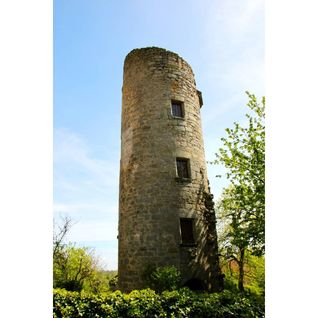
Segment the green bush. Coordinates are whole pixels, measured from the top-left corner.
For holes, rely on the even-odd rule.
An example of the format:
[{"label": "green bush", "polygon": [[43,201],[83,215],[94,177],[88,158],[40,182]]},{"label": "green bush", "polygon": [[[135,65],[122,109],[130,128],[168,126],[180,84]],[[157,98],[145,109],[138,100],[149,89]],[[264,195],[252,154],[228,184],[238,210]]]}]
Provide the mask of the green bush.
[{"label": "green bush", "polygon": [[159,293],[168,290],[172,291],[178,289],[181,285],[181,274],[179,270],[174,266],[170,266],[156,267],[149,265],[146,269],[144,273],[144,278],[150,288],[155,291]]},{"label": "green bush", "polygon": [[119,291],[109,292],[102,295],[97,295],[85,293],[71,292],[63,290],[54,290],[54,301],[53,318],[79,318],[77,317],[94,318],[105,317],[114,318],[124,317],[131,318],[140,318],[147,317],[152,318],[169,317],[220,318],[260,318],[264,317],[264,304],[263,299],[258,299],[243,297],[237,294],[227,291],[212,294],[206,293],[195,293],[186,288],[175,291],[165,291],[160,295],[151,289],[141,290],[135,290],[128,294],[124,294]]},{"label": "green bush", "polygon": [[109,288],[111,291],[115,291],[118,287],[118,276],[117,274],[115,275],[111,278],[110,278],[108,282]]}]

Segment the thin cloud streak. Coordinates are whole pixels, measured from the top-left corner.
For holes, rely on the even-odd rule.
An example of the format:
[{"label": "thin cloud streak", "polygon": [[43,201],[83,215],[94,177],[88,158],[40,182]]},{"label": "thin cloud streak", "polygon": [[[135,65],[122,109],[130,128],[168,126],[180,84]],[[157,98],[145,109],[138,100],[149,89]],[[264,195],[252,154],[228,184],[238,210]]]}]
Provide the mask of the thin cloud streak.
[{"label": "thin cloud streak", "polygon": [[[210,2],[208,9],[210,18],[206,19],[201,51],[204,53],[200,66],[201,70],[200,86],[202,90],[205,104],[202,110],[202,122],[205,142],[206,160],[213,160],[214,154],[222,144],[220,138],[226,136],[225,128],[232,127],[234,121],[244,124],[245,120],[244,114],[249,111],[246,106],[248,99],[244,92],[247,90],[256,95],[259,100],[264,93],[264,0],[248,0],[242,1],[228,0]],[[211,187],[217,201],[223,189],[229,182],[224,176],[220,179],[215,177],[216,173],[224,175],[225,168],[218,166],[208,165],[208,174],[211,181]]]},{"label": "thin cloud streak", "polygon": [[55,202],[53,210],[57,225],[63,221],[61,217],[66,216],[70,218],[74,223],[67,236],[68,241],[76,243],[86,242],[88,246],[94,247],[97,254],[107,262],[109,266],[114,270],[117,266],[116,246],[107,248],[112,257],[108,259],[107,255],[102,255],[106,250],[99,248],[95,248],[93,243],[104,241],[117,242],[118,212],[118,200],[119,164],[98,158],[93,154],[91,149],[84,139],[70,130],[62,129],[56,129],[54,137],[54,190]]},{"label": "thin cloud streak", "polygon": [[119,165],[111,161],[98,159],[93,157],[88,146],[82,138],[68,130],[62,129],[56,129],[54,136],[54,164],[57,169],[62,166],[70,165],[74,168],[81,169],[83,174],[87,175],[89,180],[94,179],[93,184],[97,184],[96,180],[100,186],[114,186],[114,184],[118,183],[118,171]]},{"label": "thin cloud streak", "polygon": [[[210,105],[210,110],[205,112],[205,116],[204,121],[209,123],[216,119],[223,120],[223,116],[231,110],[236,110],[240,105],[245,105],[245,96],[244,92],[247,90],[259,96],[264,95],[264,0],[249,0],[243,1],[229,0],[225,0],[220,2],[212,2],[209,8],[210,18],[205,21],[205,29],[203,32],[205,41],[203,42],[201,51],[205,52],[200,67],[204,70],[200,80],[205,100],[205,104]],[[210,90],[213,93],[207,94]]]},{"label": "thin cloud streak", "polygon": [[88,204],[82,203],[84,204],[77,204],[55,203],[53,207],[53,211],[55,214],[60,213],[66,213],[70,215],[75,215],[80,212],[84,212],[91,213],[91,212],[104,214],[107,213],[107,215],[116,215],[116,214],[118,210],[118,205],[109,205],[105,206],[105,203]]},{"label": "thin cloud streak", "polygon": [[69,235],[69,239],[74,242],[79,242],[83,241],[87,242],[102,241],[112,241],[117,240],[117,236],[118,232],[117,231],[118,226],[117,220],[105,221],[99,221],[101,220],[94,221],[90,221],[88,220],[84,222],[79,222],[74,225],[70,231]]}]

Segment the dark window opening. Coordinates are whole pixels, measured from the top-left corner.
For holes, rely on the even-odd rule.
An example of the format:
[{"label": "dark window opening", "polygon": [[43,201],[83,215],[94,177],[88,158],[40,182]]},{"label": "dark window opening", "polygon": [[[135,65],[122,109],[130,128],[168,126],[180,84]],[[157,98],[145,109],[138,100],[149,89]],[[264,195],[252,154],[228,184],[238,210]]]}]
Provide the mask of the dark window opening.
[{"label": "dark window opening", "polygon": [[201,291],[206,290],[205,284],[199,279],[194,278],[187,281],[184,285],[184,287],[187,287],[192,290],[197,291]]},{"label": "dark window opening", "polygon": [[172,101],[171,103],[172,111],[172,115],[175,117],[184,118],[183,103],[178,101]]},{"label": "dark window opening", "polygon": [[181,218],[180,221],[181,236],[181,240],[182,244],[195,244],[193,224],[193,219],[189,218]]},{"label": "dark window opening", "polygon": [[178,158],[176,159],[177,167],[177,176],[180,178],[190,178],[189,167],[189,161],[188,159]]}]

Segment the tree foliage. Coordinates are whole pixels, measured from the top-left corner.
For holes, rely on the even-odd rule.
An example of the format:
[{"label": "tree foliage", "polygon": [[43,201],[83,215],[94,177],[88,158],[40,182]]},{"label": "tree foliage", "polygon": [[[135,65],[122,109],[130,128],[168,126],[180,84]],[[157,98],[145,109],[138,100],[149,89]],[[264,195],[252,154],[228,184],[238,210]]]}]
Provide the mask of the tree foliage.
[{"label": "tree foliage", "polygon": [[53,236],[53,288],[62,288],[71,291],[87,291],[95,293],[100,293],[109,290],[110,286],[109,282],[113,279],[116,273],[103,270],[97,257],[94,253],[93,249],[86,247],[78,247],[71,243],[65,243],[65,239],[72,225],[72,221],[68,218],[64,218],[62,221],[62,226],[56,227]]},{"label": "tree foliage", "polygon": [[248,249],[244,249],[243,258],[240,252],[241,250],[235,245],[228,244],[227,239],[223,240],[224,235],[220,244],[220,251],[221,255],[220,262],[222,271],[225,275],[225,280],[224,285],[226,289],[234,291],[238,289],[238,290],[246,292],[251,292],[260,296],[264,296],[265,292],[265,256],[258,256],[252,255]]},{"label": "tree foliage", "polygon": [[54,265],[54,279],[55,287],[65,288],[65,289],[73,291],[78,291],[82,290],[84,285],[84,281],[91,280],[94,278],[97,265],[96,259],[91,255],[92,251],[85,247],[77,247],[71,244],[69,244],[63,248],[58,258],[55,259]]},{"label": "tree foliage", "polygon": [[229,218],[230,222],[228,235],[231,239],[231,244],[244,249],[248,247],[251,252],[255,255],[263,255],[265,251],[265,98],[263,97],[261,103],[258,103],[255,95],[246,92],[249,98],[248,106],[253,114],[245,114],[248,121],[246,128],[242,126],[238,123],[234,123],[234,128],[226,128],[227,137],[222,138],[223,146],[219,150],[216,156],[215,164],[223,164],[227,170],[227,178],[230,180],[231,186],[224,190],[222,199],[219,205],[222,209],[223,217]]},{"label": "tree foliage", "polygon": [[[251,112],[246,114],[247,124],[243,126],[234,122],[234,128],[226,128],[227,136],[221,139],[223,144],[216,155],[215,164],[221,164],[225,166],[230,184],[223,192],[221,197],[217,204],[217,216],[220,221],[218,225],[219,235],[219,245],[226,276],[226,283],[236,281],[240,291],[244,292],[244,285],[252,285],[262,293],[264,284],[261,280],[262,274],[255,278],[255,266],[251,266],[251,261],[262,263],[262,256],[265,252],[265,122],[265,97],[259,104],[254,95],[247,92],[249,99],[248,106]],[[247,279],[253,275],[255,280]]]}]

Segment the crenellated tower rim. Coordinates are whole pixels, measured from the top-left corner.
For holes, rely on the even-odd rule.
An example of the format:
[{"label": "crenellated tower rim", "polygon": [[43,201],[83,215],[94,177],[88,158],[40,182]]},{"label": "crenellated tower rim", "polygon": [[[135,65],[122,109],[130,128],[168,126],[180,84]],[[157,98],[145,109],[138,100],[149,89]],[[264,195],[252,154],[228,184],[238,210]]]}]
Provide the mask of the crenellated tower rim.
[{"label": "crenellated tower rim", "polygon": [[164,57],[170,57],[181,61],[190,69],[193,76],[194,76],[193,70],[192,69],[189,63],[179,55],[178,54],[174,52],[163,48],[153,46],[151,47],[137,48],[130,51],[126,56],[124,61],[124,65],[129,62],[130,58],[137,57],[141,58],[150,57],[156,55],[160,55]]}]

